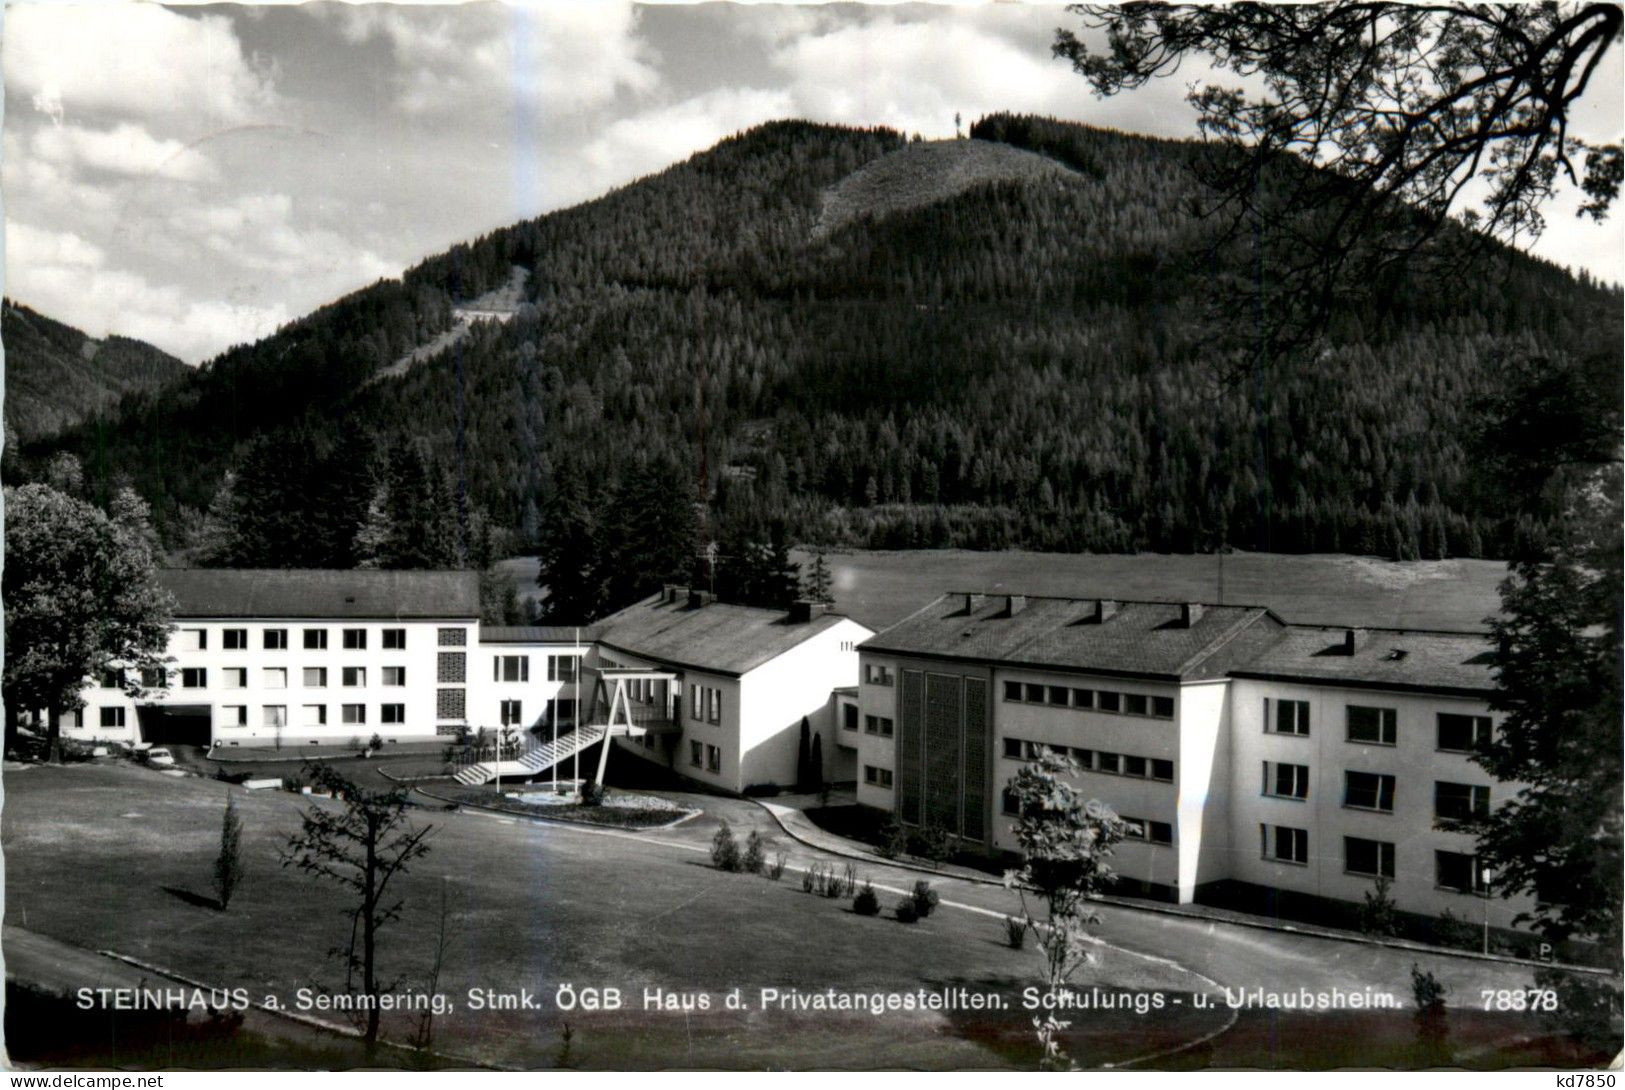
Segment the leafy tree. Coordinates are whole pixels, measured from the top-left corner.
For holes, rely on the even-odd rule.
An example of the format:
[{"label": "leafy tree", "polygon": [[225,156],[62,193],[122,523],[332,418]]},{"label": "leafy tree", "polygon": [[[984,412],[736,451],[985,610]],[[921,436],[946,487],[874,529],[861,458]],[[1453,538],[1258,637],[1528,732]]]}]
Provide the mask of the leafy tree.
[{"label": "leafy tree", "polygon": [[117,497],[113,516],[40,483],[5,489],[5,561],[3,575],[5,610],[4,700],[7,708],[7,746],[12,745],[16,714],[21,709],[44,710],[48,717],[48,754],[59,761],[61,716],[82,707],[81,689],[86,679],[120,667],[133,688],[142,670],[164,663],[173,601],[156,581],[156,563],[144,503],[132,493]]},{"label": "leafy tree", "polygon": [[241,845],[242,823],[235,805],[234,796],[228,793],[222,819],[219,851],[214,864],[212,882],[218,908],[223,911],[227,909],[234,892],[240,884],[244,873]]},{"label": "leafy tree", "polygon": [[[1091,959],[1087,930],[1099,922],[1091,901],[1115,879],[1110,862],[1114,846],[1123,838],[1124,825],[1111,809],[1095,800],[1086,800],[1068,780],[1080,770],[1070,756],[1048,755],[1023,767],[1007,786],[1020,814],[1012,830],[1022,855],[1022,866],[1005,874],[1005,884],[1020,891],[1024,919],[1039,941],[1046,962],[1045,980],[1051,994],[1064,993],[1074,973]],[[1059,1069],[1071,1066],[1058,1036],[1070,1025],[1051,1014],[1037,1025],[1044,1069]],[[1027,899],[1030,890],[1044,906],[1045,919],[1037,920]]]},{"label": "leafy tree", "polygon": [[427,841],[434,826],[412,826],[406,793],[397,787],[383,792],[359,786],[325,763],[309,762],[305,774],[313,788],[331,794],[341,805],[334,810],[314,801],[303,815],[301,830],[290,837],[281,857],[283,866],[338,885],[355,899],[346,913],[351,922],[347,943],[332,950],[345,963],[345,994],[359,994],[366,1000],[358,1017],[369,1054],[377,1046],[380,1024],[380,997],[394,992],[395,986],[380,979],[378,971],[378,944],[385,928],[400,917],[405,902],[390,895],[391,883],[431,850]]},{"label": "leafy tree", "polygon": [[1573,134],[1570,123],[1587,93],[1609,95],[1611,89],[1591,81],[1619,40],[1625,16],[1617,5],[1339,3],[1308,5],[1072,5],[1088,34],[1104,37],[1104,47],[1092,47],[1070,29],[1058,29],[1053,48],[1103,96],[1134,89],[1198,59],[1247,83],[1245,88],[1211,80],[1188,92],[1203,132],[1222,146],[1205,171],[1234,232],[1274,232],[1268,285],[1257,290],[1255,316],[1284,332],[1307,315],[1314,330],[1323,327],[1340,294],[1389,287],[1388,271],[1414,258],[1470,194],[1478,201],[1462,218],[1481,237],[1528,241],[1543,229],[1542,209],[1563,186],[1577,187],[1584,199],[1579,214],[1601,220],[1618,195],[1623,170],[1620,146],[1591,144]]}]

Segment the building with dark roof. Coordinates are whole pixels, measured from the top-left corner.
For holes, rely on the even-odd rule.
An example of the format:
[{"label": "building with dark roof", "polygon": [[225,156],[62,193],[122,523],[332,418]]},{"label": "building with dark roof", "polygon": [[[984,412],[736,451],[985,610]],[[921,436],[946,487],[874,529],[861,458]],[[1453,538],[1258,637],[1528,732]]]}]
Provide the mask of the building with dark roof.
[{"label": "building with dark roof", "polygon": [[[859,803],[895,812],[905,825],[942,827],[967,846],[993,853],[1015,850],[1007,784],[1024,764],[1057,753],[1076,763],[1076,783],[1123,815],[1129,834],[1113,862],[1130,882],[1185,902],[1227,887],[1260,887],[1358,903],[1380,878],[1404,910],[1479,916],[1483,881],[1469,837],[1439,824],[1512,798],[1517,786],[1496,783],[1471,760],[1471,751],[1495,730],[1488,638],[1482,634],[1289,625],[1263,606],[961,593],[947,594],[862,644],[858,727],[846,733],[857,755]],[[1493,920],[1506,925],[1522,905],[1497,898],[1490,907]]]}]

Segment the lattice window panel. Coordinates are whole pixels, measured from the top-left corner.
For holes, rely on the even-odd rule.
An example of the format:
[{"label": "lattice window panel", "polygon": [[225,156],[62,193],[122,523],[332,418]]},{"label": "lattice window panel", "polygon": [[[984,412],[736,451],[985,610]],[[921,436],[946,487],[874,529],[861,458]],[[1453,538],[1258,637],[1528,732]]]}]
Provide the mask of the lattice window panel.
[{"label": "lattice window panel", "polygon": [[986,842],[986,800],[988,796],[987,681],[967,677],[964,681],[964,723],[963,822],[962,835],[969,839]]},{"label": "lattice window panel", "polygon": [[461,652],[439,652],[438,659],[437,681],[442,684],[449,683],[465,683],[467,679],[466,674],[466,654]]},{"label": "lattice window panel", "polygon": [[457,647],[466,646],[467,640],[466,629],[453,627],[443,627],[438,629],[438,645],[444,647]]},{"label": "lattice window panel", "polygon": [[957,834],[960,830],[959,812],[960,790],[961,683],[959,677],[930,674],[926,677],[925,751],[924,758],[924,802],[926,823],[939,826]]},{"label": "lattice window panel", "polygon": [[896,737],[896,783],[899,821],[917,825],[920,821],[922,794],[921,742],[923,731],[923,673],[916,670],[903,670],[899,697],[899,719]]},{"label": "lattice window panel", "polygon": [[459,688],[442,688],[437,691],[437,719],[444,720],[450,719],[461,720],[466,718],[466,690]]}]

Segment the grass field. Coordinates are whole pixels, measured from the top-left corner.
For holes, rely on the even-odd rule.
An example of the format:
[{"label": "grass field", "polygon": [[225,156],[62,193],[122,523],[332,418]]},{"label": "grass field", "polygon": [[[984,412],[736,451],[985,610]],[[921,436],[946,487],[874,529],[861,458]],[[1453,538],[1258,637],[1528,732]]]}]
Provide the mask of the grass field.
[{"label": "grass field", "polygon": [[[1486,618],[1499,611],[1498,587],[1507,571],[1498,561],[1460,560],[1399,562],[1337,554],[1113,555],[950,550],[876,551],[826,552],[832,570],[837,608],[872,628],[882,629],[929,603],[941,593],[957,590],[1265,605],[1290,622],[1379,627],[1483,630]],[[537,566],[534,557],[502,561],[522,595],[535,594]],[[795,556],[805,570],[812,556],[800,549]]]}]

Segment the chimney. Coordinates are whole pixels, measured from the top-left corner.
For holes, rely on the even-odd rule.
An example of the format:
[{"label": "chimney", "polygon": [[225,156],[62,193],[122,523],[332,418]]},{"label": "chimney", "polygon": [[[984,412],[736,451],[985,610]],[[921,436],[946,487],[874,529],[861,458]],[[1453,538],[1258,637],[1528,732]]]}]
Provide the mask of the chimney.
[{"label": "chimney", "polygon": [[1344,631],[1341,648],[1342,654],[1353,655],[1359,647],[1365,643],[1366,634],[1363,630],[1351,628]]},{"label": "chimney", "polygon": [[985,595],[978,593],[966,593],[964,596],[964,609],[967,614],[971,613],[981,606],[985,599]]},{"label": "chimney", "polygon": [[694,589],[688,592],[687,600],[689,608],[702,608],[715,600],[715,596],[711,592]]},{"label": "chimney", "polygon": [[792,602],[789,609],[788,619],[792,623],[808,623],[814,618],[823,615],[828,612],[828,604],[807,599],[797,599]]},{"label": "chimney", "polygon": [[668,583],[664,585],[660,601],[664,604],[671,604],[681,602],[687,595],[687,588],[681,585]]},{"label": "chimney", "polygon": [[1092,612],[1086,619],[1098,624],[1107,621],[1117,613],[1120,604],[1113,600],[1100,599],[1095,601]]},{"label": "chimney", "polygon": [[1204,611],[1204,606],[1199,603],[1186,603],[1180,605],[1180,627],[1189,628],[1199,621]]},{"label": "chimney", "polygon": [[1007,612],[1007,616],[1014,616],[1021,612],[1025,607],[1027,603],[1027,599],[1025,595],[1009,595],[1006,602]]}]

